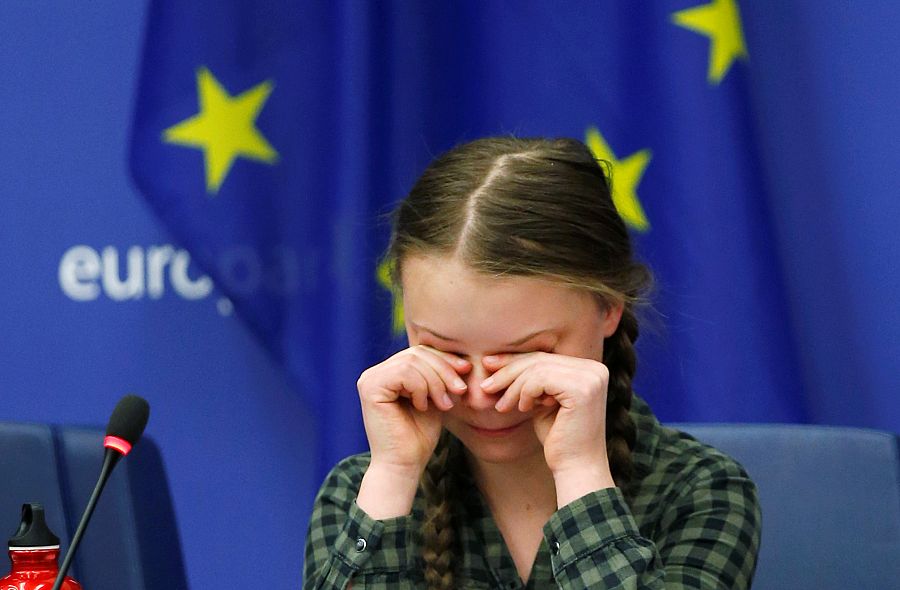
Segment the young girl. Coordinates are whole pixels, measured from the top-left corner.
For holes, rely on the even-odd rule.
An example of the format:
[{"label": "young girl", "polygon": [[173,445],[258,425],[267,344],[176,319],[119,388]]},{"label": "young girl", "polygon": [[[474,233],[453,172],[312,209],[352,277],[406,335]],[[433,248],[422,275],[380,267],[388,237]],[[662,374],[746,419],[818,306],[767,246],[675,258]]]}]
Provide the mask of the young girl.
[{"label": "young girl", "polygon": [[310,523],[305,557],[304,588],[610,588],[748,588],[751,582],[759,541],[760,516],[755,487],[741,467],[726,456],[658,423],[647,405],[631,392],[638,327],[633,308],[650,283],[649,271],[633,260],[628,233],[612,202],[606,176],[587,148],[575,140],[490,138],[459,146],[432,162],[397,211],[389,255],[395,263],[395,282],[402,293],[409,347],[363,372],[357,384],[371,452],[346,459],[335,467],[321,488]]}]

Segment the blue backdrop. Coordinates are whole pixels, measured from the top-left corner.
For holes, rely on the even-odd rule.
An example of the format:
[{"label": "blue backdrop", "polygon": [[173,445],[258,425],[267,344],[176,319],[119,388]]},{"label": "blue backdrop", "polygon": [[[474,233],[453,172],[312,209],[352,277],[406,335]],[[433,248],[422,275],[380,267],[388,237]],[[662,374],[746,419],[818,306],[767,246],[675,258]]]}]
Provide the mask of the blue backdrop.
[{"label": "blue backdrop", "polygon": [[72,6],[26,2],[0,4],[0,152],[3,328],[0,419],[101,424],[120,395],[131,390],[148,398],[154,407],[148,431],[161,445],[171,479],[190,582],[195,589],[214,588],[225,571],[232,585],[289,588],[298,583],[306,516],[323,471],[338,458],[365,448],[354,386],[360,371],[404,344],[393,329],[401,313],[386,288],[379,257],[388,239],[384,215],[434,155],[465,139],[501,133],[578,136],[612,165],[615,199],[658,283],[639,344],[638,390],[664,420],[816,422],[900,430],[900,402],[892,389],[900,374],[900,247],[896,141],[900,131],[898,9],[889,1],[853,6],[834,0],[799,6],[773,1],[673,0],[645,3],[602,0],[579,3],[520,2],[222,3],[155,2]]}]

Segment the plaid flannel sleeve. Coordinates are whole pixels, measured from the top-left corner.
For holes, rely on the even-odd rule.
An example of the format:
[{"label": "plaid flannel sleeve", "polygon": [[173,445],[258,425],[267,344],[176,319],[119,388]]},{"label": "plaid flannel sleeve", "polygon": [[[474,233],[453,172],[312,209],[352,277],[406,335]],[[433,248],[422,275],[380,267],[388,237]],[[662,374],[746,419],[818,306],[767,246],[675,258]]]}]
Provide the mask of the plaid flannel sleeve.
[{"label": "plaid flannel sleeve", "polygon": [[553,574],[559,588],[571,589],[594,588],[612,589],[617,588],[664,588],[664,574],[658,552],[652,542],[642,537],[622,494],[618,487],[597,491],[582,497],[558,510],[544,526],[544,537],[551,551],[551,562]]},{"label": "plaid flannel sleeve", "polygon": [[707,457],[696,464],[691,482],[676,488],[659,523],[658,536],[655,541],[666,568],[666,588],[724,588],[741,590],[750,588],[760,544],[761,514],[756,486],[741,466],[729,458],[723,460]]},{"label": "plaid flannel sleeve", "polygon": [[359,486],[368,463],[367,456],[353,456],[339,463],[327,477],[317,496],[309,525],[306,542],[303,589],[344,589],[352,579],[355,587],[374,588],[413,588],[412,572],[416,553],[411,516],[407,516],[379,521],[368,516],[356,503]]},{"label": "plaid flannel sleeve", "polygon": [[760,515],[755,486],[737,463],[716,463],[696,472],[690,482],[685,482],[671,502],[664,496],[659,499],[667,502],[658,535],[651,541],[642,535],[619,488],[596,491],[581,498],[557,511],[544,527],[544,535],[550,549],[553,573],[559,587],[567,589],[593,588],[614,589],[624,588],[681,590],[696,589],[712,590],[750,588],[759,544]]}]

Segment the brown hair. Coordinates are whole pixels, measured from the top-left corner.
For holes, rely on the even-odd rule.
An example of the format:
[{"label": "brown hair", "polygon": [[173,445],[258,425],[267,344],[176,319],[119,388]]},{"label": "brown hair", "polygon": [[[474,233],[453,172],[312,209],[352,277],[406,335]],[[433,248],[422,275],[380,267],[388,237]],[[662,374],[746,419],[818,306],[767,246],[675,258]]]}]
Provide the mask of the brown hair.
[{"label": "brown hair", "polygon": [[[634,260],[627,228],[613,205],[607,175],[583,143],[569,139],[523,139],[506,137],[481,139],[453,148],[432,162],[394,213],[394,226],[388,253],[395,285],[399,290],[402,261],[410,255],[454,255],[474,270],[494,276],[527,276],[551,279],[595,293],[603,304],[624,303],[624,311],[616,332],[605,341],[603,360],[610,372],[606,424],[607,448],[612,474],[618,486],[623,488],[632,476],[631,452],[635,442],[635,426],[628,413],[632,396],[631,383],[635,370],[634,344],[639,332],[634,307],[651,283],[650,271]],[[421,480],[427,503],[423,534],[426,583],[430,590],[446,590],[454,586],[453,557],[456,542],[450,504],[455,476],[461,467],[460,452],[445,432]]]}]

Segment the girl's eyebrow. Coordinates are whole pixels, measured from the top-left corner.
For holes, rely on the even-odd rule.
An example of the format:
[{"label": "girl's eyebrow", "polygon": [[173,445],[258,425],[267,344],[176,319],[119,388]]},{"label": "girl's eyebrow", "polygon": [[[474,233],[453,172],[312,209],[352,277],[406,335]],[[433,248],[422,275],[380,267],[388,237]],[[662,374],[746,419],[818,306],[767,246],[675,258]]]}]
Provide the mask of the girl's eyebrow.
[{"label": "girl's eyebrow", "polygon": [[[506,347],[517,347],[542,334],[552,331],[552,328],[546,328],[536,331],[503,346]],[[409,322],[414,326],[419,329],[426,331],[438,338],[445,341],[455,343],[459,342],[458,340],[441,334],[431,329],[413,322]]]},{"label": "girl's eyebrow", "polygon": [[534,332],[523,337],[513,342],[506,345],[508,347],[516,347],[521,345],[529,341],[538,336],[548,332],[553,331],[549,328],[545,328]]}]

